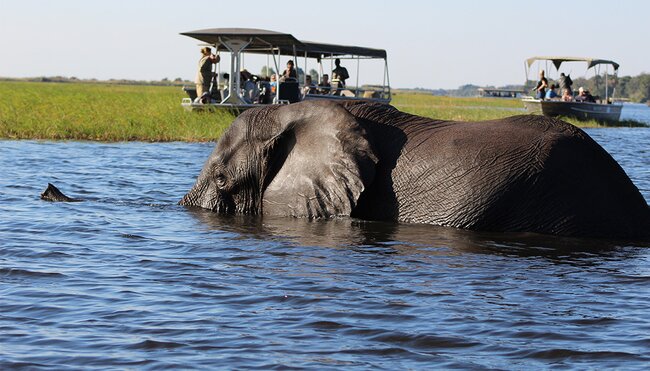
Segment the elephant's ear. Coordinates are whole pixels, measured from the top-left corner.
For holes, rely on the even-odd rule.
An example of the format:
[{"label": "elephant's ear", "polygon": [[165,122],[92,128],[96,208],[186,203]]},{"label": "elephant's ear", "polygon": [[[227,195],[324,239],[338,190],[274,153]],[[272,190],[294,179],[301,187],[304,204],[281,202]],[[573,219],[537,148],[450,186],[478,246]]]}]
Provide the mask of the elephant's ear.
[{"label": "elephant's ear", "polygon": [[365,131],[351,114],[338,104],[327,102],[306,102],[291,105],[277,110],[277,116],[280,133],[273,140],[270,151],[272,160],[270,166],[269,179],[263,195],[263,213],[267,215],[284,215],[300,217],[329,217],[341,215],[350,215],[364,189],[373,181],[375,174],[375,166],[378,160],[370,145]]}]

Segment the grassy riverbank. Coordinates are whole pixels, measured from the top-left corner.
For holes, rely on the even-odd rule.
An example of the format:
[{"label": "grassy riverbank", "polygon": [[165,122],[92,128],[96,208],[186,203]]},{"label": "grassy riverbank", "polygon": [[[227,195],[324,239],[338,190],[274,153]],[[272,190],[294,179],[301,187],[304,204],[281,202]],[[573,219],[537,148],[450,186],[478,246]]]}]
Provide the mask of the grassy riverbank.
[{"label": "grassy riverbank", "polygon": [[184,95],[180,87],[166,86],[149,86],[73,83],[0,82],[0,137],[16,139],[62,139],[116,141],[138,140],[147,141],[207,141],[216,139],[235,117],[225,112],[211,113],[191,113],[181,109],[180,100]]},{"label": "grassy riverbank", "polygon": [[[214,141],[235,117],[225,112],[187,112],[180,107],[180,101],[184,94],[179,87],[130,85],[74,83],[50,83],[1,81],[0,89],[0,138],[21,139],[59,139],[117,141],[139,140],[144,141]],[[523,113],[521,101],[495,98],[464,98],[440,97],[423,94],[396,93],[392,104],[402,111],[433,118],[455,120],[489,120]],[[566,120],[579,126],[599,126],[598,122]],[[622,126],[635,126],[636,122],[621,122]]]}]

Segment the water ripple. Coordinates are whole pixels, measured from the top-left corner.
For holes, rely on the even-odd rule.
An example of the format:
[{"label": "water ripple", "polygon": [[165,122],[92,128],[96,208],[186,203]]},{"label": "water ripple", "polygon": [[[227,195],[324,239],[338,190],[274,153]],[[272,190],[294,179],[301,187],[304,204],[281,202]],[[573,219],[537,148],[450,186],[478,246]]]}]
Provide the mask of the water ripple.
[{"label": "water ripple", "polygon": [[[586,369],[618,368],[639,369],[647,368],[650,345],[649,297],[650,251],[645,245],[531,235],[477,233],[430,226],[368,222],[345,218],[315,221],[297,219],[215,215],[178,206],[177,201],[190,187],[214,144],[0,141],[0,155],[5,160],[0,185],[0,344],[0,369],[128,369],[135,368],[212,369],[216,368],[273,369],[546,369],[551,368]],[[608,149],[634,181],[646,198],[650,200],[650,129],[590,130],[590,134]],[[67,204],[42,202],[37,197],[49,180],[71,196],[87,199],[81,203]]]}]

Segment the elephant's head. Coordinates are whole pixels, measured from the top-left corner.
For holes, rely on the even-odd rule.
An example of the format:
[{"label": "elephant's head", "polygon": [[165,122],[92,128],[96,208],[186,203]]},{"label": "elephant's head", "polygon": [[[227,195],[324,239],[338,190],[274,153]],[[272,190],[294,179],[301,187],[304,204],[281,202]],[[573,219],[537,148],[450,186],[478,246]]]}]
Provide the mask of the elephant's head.
[{"label": "elephant's head", "polygon": [[181,205],[196,206],[219,212],[316,217],[327,217],[339,215],[350,215],[363,191],[373,181],[377,159],[369,142],[365,131],[351,114],[340,105],[330,102],[308,102],[278,107],[272,106],[247,110],[236,119],[219,140],[215,149],[204,166],[193,188],[180,201]]}]

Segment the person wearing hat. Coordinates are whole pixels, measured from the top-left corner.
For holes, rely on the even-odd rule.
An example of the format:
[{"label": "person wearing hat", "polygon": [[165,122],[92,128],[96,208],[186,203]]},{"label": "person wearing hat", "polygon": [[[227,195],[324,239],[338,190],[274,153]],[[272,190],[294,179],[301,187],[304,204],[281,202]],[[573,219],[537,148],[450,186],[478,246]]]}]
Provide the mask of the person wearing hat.
[{"label": "person wearing hat", "polygon": [[201,52],[202,56],[198,64],[198,70],[195,81],[196,85],[197,96],[203,103],[207,92],[209,97],[210,84],[213,76],[212,66],[220,61],[220,56],[212,54],[212,51],[210,47],[202,47]]},{"label": "person wearing hat", "polygon": [[590,94],[590,92],[582,87],[579,87],[578,94],[578,96],[576,96],[575,101],[582,102],[586,102],[595,103],[596,101],[594,97]]}]

